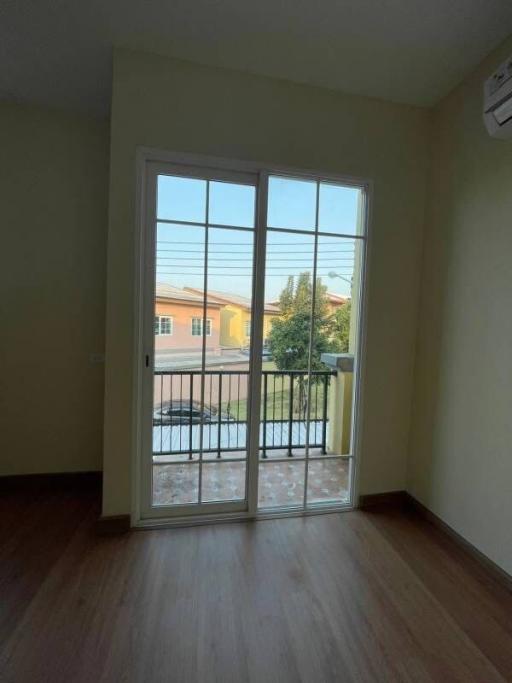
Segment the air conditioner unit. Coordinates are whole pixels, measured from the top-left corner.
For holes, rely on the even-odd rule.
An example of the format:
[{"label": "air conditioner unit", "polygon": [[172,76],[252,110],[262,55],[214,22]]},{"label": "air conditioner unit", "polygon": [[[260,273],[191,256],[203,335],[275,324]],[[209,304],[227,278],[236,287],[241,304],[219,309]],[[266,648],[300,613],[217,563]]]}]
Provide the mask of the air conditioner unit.
[{"label": "air conditioner unit", "polygon": [[485,81],[484,88],[484,121],[489,134],[494,137],[503,139],[512,138],[512,57],[500,65],[496,71]]}]

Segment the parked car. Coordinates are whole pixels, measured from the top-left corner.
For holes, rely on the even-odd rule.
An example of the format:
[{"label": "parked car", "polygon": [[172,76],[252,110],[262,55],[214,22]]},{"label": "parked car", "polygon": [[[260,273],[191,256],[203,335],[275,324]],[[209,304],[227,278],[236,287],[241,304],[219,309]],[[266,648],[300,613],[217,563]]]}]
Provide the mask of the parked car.
[{"label": "parked car", "polygon": [[[204,405],[201,411],[201,402],[186,399],[182,400],[166,401],[154,409],[153,420],[153,425],[184,425],[206,423],[217,422],[219,418],[219,413],[215,408]],[[221,414],[221,421],[229,421],[233,419],[227,415]]]}]

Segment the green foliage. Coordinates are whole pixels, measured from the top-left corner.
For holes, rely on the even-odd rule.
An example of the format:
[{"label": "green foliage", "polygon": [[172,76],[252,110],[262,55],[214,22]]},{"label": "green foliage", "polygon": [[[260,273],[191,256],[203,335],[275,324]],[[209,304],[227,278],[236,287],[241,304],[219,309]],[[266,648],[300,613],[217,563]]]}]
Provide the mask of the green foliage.
[{"label": "green foliage", "polygon": [[328,313],[327,289],[319,277],[316,284],[315,311],[313,318],[311,309],[312,295],[312,286],[310,272],[303,272],[298,277],[296,285],[293,277],[289,278],[286,286],[281,293],[279,301],[281,315],[273,320],[268,342],[272,357],[279,370],[307,370],[311,329],[313,324],[313,343],[311,363],[311,370],[324,370],[325,366],[320,361],[321,353],[337,351],[338,345],[333,337],[333,319]]},{"label": "green foliage", "polygon": [[[298,276],[296,285],[293,277],[289,277],[287,283],[280,296],[279,303],[281,314],[272,321],[268,342],[273,361],[279,370],[284,371],[296,370],[307,371],[309,362],[309,346],[312,333],[311,371],[326,370],[326,366],[320,361],[322,353],[342,353],[348,351],[349,343],[351,305],[349,300],[333,314],[329,314],[327,288],[318,277],[316,284],[314,316],[312,313],[312,286],[310,272],[303,272]],[[293,382],[297,388],[294,392],[294,412],[305,415],[308,392],[306,376],[298,376]],[[316,381],[313,376],[312,383]]]},{"label": "green foliage", "polygon": [[281,315],[289,315],[292,311],[294,303],[294,280],[293,276],[289,276],[285,287],[282,291],[279,298],[279,304]]},{"label": "green foliage", "polygon": [[338,308],[332,317],[332,333],[337,346],[336,352],[341,353],[347,353],[349,350],[350,322],[351,316],[351,300],[349,299],[346,303]]}]

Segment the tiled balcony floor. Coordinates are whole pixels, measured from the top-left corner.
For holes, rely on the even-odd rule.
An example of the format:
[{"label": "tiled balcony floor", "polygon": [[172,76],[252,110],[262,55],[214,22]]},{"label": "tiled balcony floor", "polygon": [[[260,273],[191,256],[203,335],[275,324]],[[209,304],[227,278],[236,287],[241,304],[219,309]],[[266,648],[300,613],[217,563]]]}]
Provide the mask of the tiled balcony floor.
[{"label": "tiled balcony floor", "polygon": [[[294,506],[302,505],[304,486],[304,475],[305,469],[303,460],[269,461],[260,461],[259,470],[259,506],[263,508]],[[196,503],[198,498],[198,483],[199,467],[196,462],[158,465],[153,468],[153,501],[155,505],[170,505]],[[320,458],[310,458],[308,478],[308,503],[333,502],[349,502],[349,462],[345,459],[324,459]],[[202,485],[202,502],[243,500],[245,496],[245,462],[210,462],[203,464]]]}]

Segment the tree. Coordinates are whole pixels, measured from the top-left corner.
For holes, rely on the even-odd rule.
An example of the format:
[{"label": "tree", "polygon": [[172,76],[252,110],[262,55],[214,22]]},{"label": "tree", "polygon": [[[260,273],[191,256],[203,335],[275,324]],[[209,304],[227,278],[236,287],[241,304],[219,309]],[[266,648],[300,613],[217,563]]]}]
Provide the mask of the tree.
[{"label": "tree", "polygon": [[[320,359],[322,353],[337,351],[338,346],[333,336],[333,320],[328,311],[327,288],[318,277],[316,285],[314,316],[311,311],[312,297],[312,286],[310,272],[303,272],[298,276],[296,285],[294,278],[290,277],[279,298],[280,316],[274,319],[268,339],[269,348],[273,359],[278,369],[282,371],[298,370],[307,372],[309,364],[309,350],[311,334],[312,334],[311,371],[326,369]],[[297,382],[299,390],[296,394],[296,408],[299,413],[306,408],[307,387],[305,375],[298,375]]]},{"label": "tree", "polygon": [[337,346],[336,352],[341,353],[347,353],[349,350],[350,324],[351,318],[351,301],[349,298],[344,304],[337,309],[333,316],[332,333]]},{"label": "tree", "polygon": [[294,302],[294,280],[293,276],[289,276],[285,288],[281,292],[279,299],[279,306],[281,315],[288,315],[292,311]]}]

